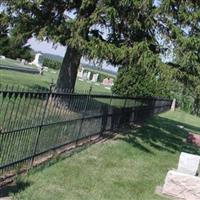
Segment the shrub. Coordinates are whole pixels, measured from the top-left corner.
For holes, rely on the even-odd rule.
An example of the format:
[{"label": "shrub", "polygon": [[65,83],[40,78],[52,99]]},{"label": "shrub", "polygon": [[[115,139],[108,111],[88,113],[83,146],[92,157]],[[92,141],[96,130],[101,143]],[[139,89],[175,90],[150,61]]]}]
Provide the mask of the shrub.
[{"label": "shrub", "polygon": [[43,65],[47,67],[52,69],[59,70],[61,66],[62,63],[59,61],[54,60],[49,58],[44,57]]}]

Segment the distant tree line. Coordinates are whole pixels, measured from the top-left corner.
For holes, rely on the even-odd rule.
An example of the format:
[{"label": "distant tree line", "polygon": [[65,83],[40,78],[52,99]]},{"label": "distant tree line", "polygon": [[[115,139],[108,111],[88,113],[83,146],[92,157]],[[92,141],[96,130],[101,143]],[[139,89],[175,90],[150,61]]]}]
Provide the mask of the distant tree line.
[{"label": "distant tree line", "polygon": [[19,58],[24,59],[28,61],[30,61],[33,59],[33,55],[32,55],[30,46],[28,45],[27,44],[27,39],[23,34],[19,34],[16,29],[13,29],[9,31],[9,24],[7,16],[3,13],[0,13],[0,55],[3,55],[10,58],[15,59]]},{"label": "distant tree line", "polygon": [[47,67],[55,70],[59,70],[62,64],[62,62],[61,61],[53,60],[52,58],[48,58],[44,56],[43,65]]}]

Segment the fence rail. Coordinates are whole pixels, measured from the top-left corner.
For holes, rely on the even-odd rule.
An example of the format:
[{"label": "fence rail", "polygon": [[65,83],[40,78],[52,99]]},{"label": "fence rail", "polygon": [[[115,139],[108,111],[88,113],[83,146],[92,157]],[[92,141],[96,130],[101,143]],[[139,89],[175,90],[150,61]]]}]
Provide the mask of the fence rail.
[{"label": "fence rail", "polygon": [[19,89],[17,90],[5,88],[6,89],[0,89],[0,169],[2,172],[10,170],[11,168],[32,163],[35,157],[49,151],[74,141],[96,134],[100,134],[106,131],[114,130],[127,123],[134,122],[143,121],[152,115],[166,111],[170,108],[172,101],[167,99],[157,98],[127,97],[127,98],[109,95],[84,93],[73,93],[69,91],[54,91],[51,89],[48,91],[30,91],[23,89]]}]

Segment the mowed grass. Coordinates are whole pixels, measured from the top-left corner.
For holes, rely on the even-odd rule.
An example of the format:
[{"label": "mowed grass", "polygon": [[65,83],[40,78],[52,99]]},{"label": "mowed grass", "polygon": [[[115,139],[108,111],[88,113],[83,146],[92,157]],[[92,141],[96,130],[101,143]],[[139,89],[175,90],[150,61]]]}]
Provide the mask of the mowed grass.
[{"label": "mowed grass", "polygon": [[148,120],[142,128],[136,129],[129,129],[121,131],[117,137],[104,143],[93,145],[82,151],[42,169],[32,171],[26,176],[19,179],[17,187],[10,188],[3,194],[10,193],[13,199],[28,200],[109,200],[123,199],[124,200],[164,200],[165,198],[159,196],[154,193],[156,186],[163,184],[166,174],[168,170],[177,167],[178,158],[181,151],[191,152],[198,154],[200,153],[198,149],[185,143],[187,131],[178,127],[177,125],[182,125],[194,132],[200,131],[200,119],[180,111],[175,112],[168,112]]},{"label": "mowed grass", "polygon": [[[18,86],[24,87],[32,89],[48,89],[51,83],[56,83],[57,78],[59,72],[55,70],[49,69],[49,71],[48,72],[44,72],[43,76],[36,74],[32,74],[21,72],[4,70],[0,70],[0,86],[5,87],[5,85],[13,86],[17,87]],[[78,91],[89,91],[92,84],[92,92],[98,93],[102,93],[111,94],[111,91],[107,89],[101,85],[96,85],[93,83],[85,81],[81,81],[77,79],[75,89]]]},{"label": "mowed grass", "polygon": [[13,86],[17,87],[18,86],[24,87],[32,89],[44,89],[44,88],[48,89],[50,85],[51,82],[56,80],[57,76],[57,74],[50,73],[48,72],[43,75],[45,76],[43,76],[36,74],[32,74],[20,72],[7,70],[0,70],[0,85],[4,86],[5,87],[6,85]]},{"label": "mowed grass", "polygon": [[18,67],[18,66],[21,67],[25,67],[23,66],[30,67],[34,67],[32,65],[28,64],[24,65],[19,61],[8,58],[4,59],[0,59],[0,65],[14,66],[15,68],[15,66]]}]

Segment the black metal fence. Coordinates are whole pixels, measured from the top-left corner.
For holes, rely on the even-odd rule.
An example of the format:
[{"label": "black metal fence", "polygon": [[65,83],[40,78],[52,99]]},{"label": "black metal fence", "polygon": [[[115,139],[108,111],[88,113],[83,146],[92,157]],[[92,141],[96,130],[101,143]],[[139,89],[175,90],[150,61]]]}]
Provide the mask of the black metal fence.
[{"label": "black metal fence", "polygon": [[31,164],[36,156],[43,154],[47,152],[58,148],[71,142],[90,136],[118,128],[127,123],[134,122],[143,121],[147,118],[155,114],[169,110],[172,100],[157,98],[126,97],[103,95],[96,94],[72,93],[68,91],[30,91],[23,89],[12,89],[6,88],[0,90],[0,171],[3,172],[22,165]]}]

